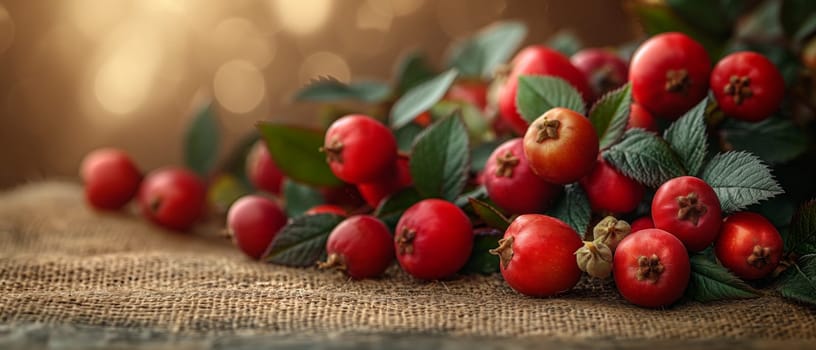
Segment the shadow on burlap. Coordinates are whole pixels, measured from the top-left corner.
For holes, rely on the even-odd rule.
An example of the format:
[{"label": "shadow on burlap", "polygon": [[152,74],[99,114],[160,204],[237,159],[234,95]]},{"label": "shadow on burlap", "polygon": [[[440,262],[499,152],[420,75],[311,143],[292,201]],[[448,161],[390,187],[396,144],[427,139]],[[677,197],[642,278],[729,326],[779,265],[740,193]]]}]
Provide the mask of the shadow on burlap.
[{"label": "shadow on burlap", "polygon": [[584,282],[563,297],[548,299],[533,299],[520,296],[505,285],[500,276],[469,276],[443,282],[418,282],[393,267],[383,279],[352,282],[336,274],[309,269],[295,269],[250,262],[217,233],[219,228],[202,228],[193,234],[177,234],[157,229],[132,214],[100,214],[88,209],[82,201],[81,188],[75,184],[51,182],[27,185],[0,195],[0,321],[5,324],[41,323],[56,326],[100,326],[118,328],[140,328],[182,334],[270,334],[359,332],[370,333],[422,333],[477,336],[551,336],[567,338],[666,339],[816,339],[816,310],[774,297],[703,304],[687,302],[665,310],[649,310],[631,306],[621,299],[611,285]]}]

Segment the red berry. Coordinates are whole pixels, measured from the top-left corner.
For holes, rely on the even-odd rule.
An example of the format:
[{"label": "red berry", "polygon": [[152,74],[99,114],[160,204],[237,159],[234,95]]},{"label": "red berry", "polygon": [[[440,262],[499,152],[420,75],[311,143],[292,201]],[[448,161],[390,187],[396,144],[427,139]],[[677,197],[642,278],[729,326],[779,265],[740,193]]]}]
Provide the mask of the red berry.
[{"label": "red berry", "polygon": [[656,116],[671,119],[676,119],[694,106],[707,95],[711,65],[709,57],[702,45],[682,33],[663,33],[655,36],[644,42],[637,50],[632,59],[629,72],[629,81],[631,82],[633,99]]},{"label": "red berry", "polygon": [[742,279],[759,279],[765,277],[775,270],[782,256],[783,242],[782,237],[770,221],[758,214],[747,212],[740,212],[726,218],[723,224],[718,238],[715,244],[715,253],[720,263]]},{"label": "red berry", "polygon": [[598,98],[609,92],[622,86],[627,82],[628,76],[628,66],[626,62],[613,52],[609,50],[598,48],[587,48],[579,51],[570,58],[570,62],[580,71],[584,74],[593,91],[595,97]]},{"label": "red berry", "polygon": [[763,55],[753,52],[736,52],[725,57],[718,62],[711,73],[710,84],[719,107],[725,115],[738,119],[753,122],[757,122],[765,119],[778,109],[782,101],[785,90],[783,77],[775,65]]},{"label": "red berry", "polygon": [[667,306],[678,300],[683,294],[690,278],[690,261],[683,243],[670,233],[659,229],[645,229],[626,236],[619,244],[614,254],[613,265],[613,273],[616,286],[623,297],[633,304],[645,307],[658,307]]},{"label": "red berry", "polygon": [[433,119],[430,113],[426,111],[420,114],[414,119],[414,123],[418,125],[423,128],[428,127],[433,121]]},{"label": "red berry", "polygon": [[539,297],[551,296],[571,289],[578,283],[581,273],[576,261],[575,252],[582,247],[583,243],[576,231],[566,224],[559,220],[545,215],[535,214],[528,214],[517,217],[506,230],[498,248],[490,251],[494,254],[499,255],[501,272],[504,278],[513,289],[528,296]]},{"label": "red berry", "polygon": [[287,220],[286,214],[275,202],[268,198],[256,195],[247,195],[237,200],[230,208],[227,215],[227,227],[239,249],[253,259],[260,259],[263,254],[282,227],[286,226]]},{"label": "red berry", "polygon": [[327,204],[323,204],[321,205],[317,205],[311,208],[305,212],[305,215],[311,215],[328,213],[343,216],[349,215],[344,208],[335,205]]},{"label": "red berry", "polygon": [[633,102],[630,107],[630,113],[626,128],[627,129],[640,128],[652,132],[657,132],[658,130],[657,124],[654,118],[649,111],[648,111],[639,104]]},{"label": "red berry", "polygon": [[330,233],[326,245],[327,261],[319,264],[319,268],[336,268],[342,270],[353,279],[361,279],[377,277],[385,271],[394,259],[394,249],[391,236],[387,227],[375,217],[366,215],[351,216],[342,222]]},{"label": "red berry", "polygon": [[189,229],[201,216],[205,205],[206,189],[201,179],[194,173],[186,169],[175,167],[167,167],[152,171],[146,176],[139,190],[138,201],[144,216],[159,225],[170,229],[182,231]]},{"label": "red berry", "polygon": [[668,181],[659,187],[653,198],[651,209],[653,222],[656,228],[668,231],[680,239],[689,251],[696,252],[705,249],[716,239],[722,220],[720,203],[716,194],[709,185],[699,178],[688,176],[683,176]]},{"label": "red berry", "polygon": [[650,216],[646,216],[637,219],[632,222],[630,226],[631,226],[631,232],[635,232],[646,229],[651,228],[655,228],[654,224]]},{"label": "red berry", "polygon": [[249,180],[255,188],[269,193],[278,194],[280,193],[284,175],[274,162],[266,146],[265,142],[261,140],[254,144],[247,156],[246,165],[246,173]]},{"label": "red berry", "polygon": [[601,158],[590,173],[579,181],[587,195],[593,212],[614,213],[618,214],[629,212],[636,209],[643,197],[644,191],[644,186],[632,179],[626,176],[614,168]]},{"label": "red berry", "polygon": [[398,261],[404,270],[416,278],[427,280],[443,279],[452,276],[464,266],[471,252],[473,241],[473,234],[470,221],[464,212],[455,205],[449,202],[437,199],[426,199],[415,204],[406,210],[396,226],[394,241]]},{"label": "red berry", "polygon": [[375,182],[371,183],[358,184],[357,187],[360,193],[368,205],[374,208],[378,206],[381,200],[402,189],[410,186],[413,181],[410,173],[409,162],[409,158],[400,156],[387,175]]},{"label": "red berry", "polygon": [[471,81],[459,81],[452,85],[446,94],[445,99],[451,101],[469,103],[481,110],[485,109],[487,105],[487,100],[488,88],[487,84],[479,80],[475,80]]},{"label": "red berry", "polygon": [[84,183],[84,191],[87,202],[95,208],[105,210],[118,210],[128,203],[137,193],[142,177],[141,173],[128,155],[124,151],[110,148],[105,148],[92,151],[82,159],[80,170],[80,176]]},{"label": "red berry", "polygon": [[518,78],[523,75],[532,75],[553,76],[564,79],[581,93],[585,101],[593,99],[592,92],[584,75],[572,65],[567,57],[556,51],[541,45],[532,45],[519,52],[512,61],[512,69],[505,84],[499,93],[499,108],[501,116],[511,125],[517,134],[523,135],[527,129],[528,124],[517,111],[516,102],[516,96],[518,88]]},{"label": "red berry", "polygon": [[320,191],[327,204],[332,204],[347,208],[355,208],[363,205],[365,202],[355,185],[349,184],[345,184],[333,187],[321,188]]},{"label": "red berry", "polygon": [[598,138],[592,125],[587,118],[571,110],[564,108],[553,108],[534,121],[527,131],[524,137],[524,151],[533,172],[548,182],[558,184],[567,184],[578,180],[588,174],[594,165],[598,154]]},{"label": "red berry", "polygon": [[355,184],[370,182],[376,181],[386,174],[396,160],[397,154],[397,146],[395,138],[388,128],[373,118],[362,115],[348,115],[335,121],[327,130],[323,149],[326,153],[328,162],[332,171],[336,176],[344,181]]},{"label": "red berry", "polygon": [[533,173],[524,154],[523,138],[516,138],[507,141],[494,150],[486,163],[482,179],[490,199],[500,207],[510,213],[515,214],[537,213],[546,210],[558,194],[560,190],[559,186],[554,185],[545,181]]}]

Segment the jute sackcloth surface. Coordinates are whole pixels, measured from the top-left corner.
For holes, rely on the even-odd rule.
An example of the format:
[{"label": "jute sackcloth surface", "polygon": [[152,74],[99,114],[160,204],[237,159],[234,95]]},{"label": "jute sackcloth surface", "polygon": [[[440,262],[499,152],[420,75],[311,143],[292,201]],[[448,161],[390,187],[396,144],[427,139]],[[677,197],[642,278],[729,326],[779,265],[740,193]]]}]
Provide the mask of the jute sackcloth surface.
[{"label": "jute sackcloth surface", "polygon": [[418,282],[393,267],[383,279],[352,282],[334,273],[269,265],[248,260],[223,238],[217,237],[218,227],[203,227],[194,233],[180,234],[158,229],[133,214],[100,214],[85,207],[80,186],[62,181],[28,184],[0,195],[0,322],[5,324],[30,323],[151,329],[181,334],[237,334],[249,332],[272,334],[339,332],[412,332],[483,336],[552,336],[570,338],[614,337],[620,339],[709,339],[714,338],[784,340],[816,340],[816,310],[771,296],[754,299],[701,304],[688,301],[664,310],[650,310],[631,306],[621,299],[610,284],[582,282],[576,289],[558,298],[534,299],[519,295],[506,286],[500,276],[465,276],[442,282]]}]

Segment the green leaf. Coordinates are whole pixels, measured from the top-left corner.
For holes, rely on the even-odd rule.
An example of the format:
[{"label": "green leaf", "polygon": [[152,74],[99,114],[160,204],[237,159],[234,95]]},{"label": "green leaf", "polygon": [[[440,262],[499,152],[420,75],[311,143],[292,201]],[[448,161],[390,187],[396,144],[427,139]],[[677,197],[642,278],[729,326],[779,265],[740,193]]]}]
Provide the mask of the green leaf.
[{"label": "green leaf", "polygon": [[547,42],[547,46],[569,57],[578,52],[583,46],[580,39],[575,34],[575,33],[569,30],[561,30],[553,35]]},{"label": "green leaf", "polygon": [[374,210],[374,215],[381,219],[389,227],[393,230],[404,211],[421,200],[422,198],[415,188],[410,187],[399,191],[387,197],[380,202],[378,207]]},{"label": "green leaf", "polygon": [[497,147],[504,142],[496,140],[482,143],[474,147],[471,151],[471,172],[479,172],[483,170],[489,157]]},{"label": "green leaf", "polygon": [[707,99],[704,99],[671,125],[664,133],[664,139],[668,142],[679,157],[688,174],[697,175],[701,169],[708,149],[705,116],[707,103]]},{"label": "green leaf", "polygon": [[704,170],[701,176],[715,191],[719,199],[724,212],[731,212],[738,211],[763,200],[771,198],[784,192],[782,188],[773,177],[770,170],[758,157],[746,152],[728,152],[714,156]]},{"label": "green leaf", "polygon": [[510,220],[502,214],[500,210],[483,201],[473,198],[469,198],[469,201],[474,211],[488,226],[502,230],[506,230],[510,223]]},{"label": "green leaf", "polygon": [[396,84],[398,92],[401,94],[434,77],[436,73],[422,53],[418,52],[412,52],[404,57],[396,69]]},{"label": "green leaf", "polygon": [[548,214],[563,221],[572,227],[582,238],[588,230],[591,216],[591,208],[587,196],[581,187],[576,184],[571,184],[564,187],[564,193],[555,204],[548,212]]},{"label": "green leaf", "polygon": [[808,145],[806,133],[789,120],[776,117],[772,117],[757,123],[737,121],[730,118],[723,123],[721,132],[725,140],[736,150],[742,150],[750,152],[758,156],[763,160],[770,163],[784,163],[796,158],[806,151]]},{"label": "green leaf", "polygon": [[461,194],[454,202],[455,205],[467,212],[473,209],[470,203],[470,199],[473,198],[484,202],[488,202],[489,200],[486,189],[483,185],[477,187],[471,191]]},{"label": "green leaf", "polygon": [[716,6],[710,2],[702,7],[698,0],[667,0],[666,2],[676,14],[680,16],[685,21],[691,24],[712,36],[716,38],[726,39],[729,35],[733,23],[729,22],[728,18],[720,6]]},{"label": "green leaf", "polygon": [[325,245],[329,234],[345,217],[333,214],[317,214],[295,217],[277,233],[261,260],[272,263],[289,266],[306,267],[314,265],[325,253]]},{"label": "green leaf", "polygon": [[218,121],[212,104],[207,104],[197,113],[186,131],[184,141],[184,158],[186,166],[200,175],[206,177],[216,164],[220,141],[220,137]]},{"label": "green leaf", "polygon": [[795,265],[791,266],[780,278],[777,289],[783,297],[812,305],[816,305],[816,254],[811,254],[800,257]]},{"label": "green leaf", "polygon": [[794,252],[801,255],[816,253],[816,200],[810,200],[799,207],[793,216],[785,245],[785,250]]},{"label": "green leaf", "polygon": [[650,36],[666,32],[681,32],[686,34],[698,41],[709,53],[713,57],[719,57],[722,47],[721,48],[722,39],[716,38],[705,32],[691,25],[682,19],[669,8],[662,4],[656,4],[656,2],[638,2],[633,5],[633,11],[637,17],[639,23],[646,33]]},{"label": "green leaf", "polygon": [[290,179],[286,179],[283,184],[283,188],[282,190],[285,201],[285,206],[286,212],[289,217],[294,217],[302,214],[312,207],[323,203],[324,199],[322,194],[314,188],[295,182]]},{"label": "green leaf", "polygon": [[509,60],[513,53],[518,49],[527,33],[526,27],[522,22],[514,21],[496,22],[485,28],[466,40],[454,46],[450,51],[450,55],[447,66],[458,69],[462,75],[468,77],[476,77],[491,78],[497,66]]},{"label": "green leaf", "polygon": [[317,186],[334,186],[342,183],[331,171],[325,159],[325,155],[318,151],[323,144],[323,136],[321,132],[303,128],[265,122],[259,122],[256,126],[265,142],[275,163],[288,178],[307,184]]},{"label": "green leaf", "polygon": [[696,254],[690,257],[691,269],[691,275],[685,295],[691,299],[700,302],[707,302],[728,299],[738,299],[755,298],[759,296],[755,290],[730,272],[724,267],[712,261],[702,254]]},{"label": "green leaf", "polygon": [[415,144],[410,161],[410,170],[415,186],[421,195],[426,198],[435,197],[453,201],[462,191],[466,183],[469,169],[469,156],[468,135],[460,118],[453,116],[441,120],[432,125],[421,134]]},{"label": "green leaf", "polygon": [[652,133],[639,129],[632,129],[627,131],[621,141],[603,153],[603,157],[614,167],[629,177],[645,185],[657,188],[663,183],[673,178],[685,175],[686,172],[676,155],[667,142]]},{"label": "green leaf", "polygon": [[809,0],[786,0],[781,2],[781,7],[779,17],[781,24],[788,35],[795,38],[800,39],[807,35],[808,28],[813,25],[811,23],[814,14],[816,14],[816,2]]},{"label": "green leaf", "polygon": [[395,103],[390,114],[392,128],[397,129],[409,123],[413,120],[420,114],[428,110],[443,98],[445,94],[455,80],[458,74],[455,69],[451,69],[430,80],[426,81],[410,90]]},{"label": "green leaf", "polygon": [[589,114],[589,118],[600,140],[599,145],[602,150],[611,146],[620,139],[624,132],[628,121],[631,102],[631,88],[629,83],[617,89],[606,94],[594,105]]},{"label": "green leaf", "polygon": [[516,97],[518,110],[525,120],[531,123],[543,114],[549,110],[556,107],[564,107],[585,115],[585,107],[584,102],[580,94],[574,87],[564,80],[560,78],[549,76],[539,76],[527,75],[519,77],[518,90]]},{"label": "green leaf", "polygon": [[332,78],[327,78],[316,80],[308,84],[295,94],[294,100],[299,101],[328,102],[335,102],[353,100],[371,103],[376,103],[381,102],[388,98],[391,94],[391,89],[386,83],[374,81],[364,81],[347,84]]},{"label": "green leaf", "polygon": [[498,256],[489,253],[489,250],[496,248],[499,245],[498,242],[502,237],[504,232],[496,229],[489,229],[485,230],[477,230],[474,235],[474,241],[472,250],[469,258],[467,262],[460,272],[466,274],[491,274],[499,272],[499,265],[500,261]]},{"label": "green leaf", "polygon": [[398,147],[399,150],[405,152],[410,151],[418,135],[422,133],[423,129],[421,126],[415,123],[410,123],[394,131],[394,135],[397,141]]}]

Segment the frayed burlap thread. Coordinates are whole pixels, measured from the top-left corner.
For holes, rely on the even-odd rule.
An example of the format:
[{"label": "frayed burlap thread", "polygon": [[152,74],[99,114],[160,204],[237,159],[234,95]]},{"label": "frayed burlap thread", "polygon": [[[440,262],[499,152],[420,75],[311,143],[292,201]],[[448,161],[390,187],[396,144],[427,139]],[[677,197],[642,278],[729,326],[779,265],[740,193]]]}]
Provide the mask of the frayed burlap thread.
[{"label": "frayed burlap thread", "polygon": [[442,282],[417,282],[394,267],[382,279],[353,282],[333,272],[275,266],[250,261],[219,235],[217,224],[203,225],[194,233],[180,234],[156,228],[132,213],[97,213],[84,205],[80,186],[65,182],[47,182],[24,185],[0,195],[0,321],[5,324],[25,323],[150,329],[182,334],[274,334],[342,332],[412,332],[483,336],[549,336],[569,338],[665,339],[816,339],[816,310],[768,295],[757,299],[708,303],[685,302],[664,310],[649,310],[632,306],[620,298],[611,285],[584,280],[576,289],[559,298],[535,299],[520,296],[505,285],[500,276],[468,276]]}]

